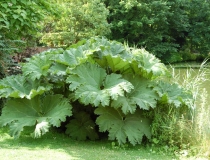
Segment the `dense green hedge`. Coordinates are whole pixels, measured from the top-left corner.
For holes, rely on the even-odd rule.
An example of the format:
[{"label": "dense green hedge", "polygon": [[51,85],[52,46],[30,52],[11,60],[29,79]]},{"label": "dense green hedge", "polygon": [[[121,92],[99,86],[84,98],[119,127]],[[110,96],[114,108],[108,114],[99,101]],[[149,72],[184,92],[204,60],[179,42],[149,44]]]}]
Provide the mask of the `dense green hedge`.
[{"label": "dense green hedge", "polygon": [[145,47],[149,51],[154,54],[158,57],[165,61],[175,62],[190,59],[196,59],[194,55],[201,54],[205,56],[210,50],[210,1],[190,0],[167,0],[169,1],[163,0],[150,1],[146,0],[105,0],[105,4],[106,4],[110,12],[108,20],[111,25],[111,29],[112,33],[110,38],[121,42],[126,41],[130,44],[135,45],[139,47]]}]

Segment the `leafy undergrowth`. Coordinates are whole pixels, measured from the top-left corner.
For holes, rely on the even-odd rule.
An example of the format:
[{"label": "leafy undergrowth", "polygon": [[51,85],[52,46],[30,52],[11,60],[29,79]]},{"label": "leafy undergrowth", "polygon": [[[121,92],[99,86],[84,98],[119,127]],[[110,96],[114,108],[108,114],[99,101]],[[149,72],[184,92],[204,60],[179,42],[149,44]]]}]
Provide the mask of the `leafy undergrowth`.
[{"label": "leafy undergrowth", "polygon": [[37,138],[48,132],[50,127],[63,127],[62,123],[66,123],[64,131],[72,138],[79,140],[89,139],[94,140],[98,139],[101,132],[108,132],[108,139],[112,141],[116,140],[120,146],[128,142],[134,146],[142,143],[144,136],[150,141],[153,135],[156,139],[159,135],[155,135],[151,132],[155,129],[151,127],[155,116],[155,110],[162,106],[171,106],[176,109],[184,107],[190,109],[190,105],[193,100],[190,91],[187,90],[174,83],[169,83],[163,78],[171,76],[164,64],[154,56],[143,49],[131,48],[115,41],[109,41],[108,39],[95,37],[88,40],[83,41],[71,46],[65,50],[61,49],[48,50],[30,58],[26,62],[21,65],[22,74],[6,77],[0,81],[0,98],[7,98],[0,117],[0,127],[9,126],[11,136],[18,138],[25,127],[35,127],[31,134],[33,137]]},{"label": "leafy undergrowth", "polygon": [[104,159],[113,160],[149,160],[162,159],[160,160],[176,159],[176,157],[162,153],[158,153],[150,149],[152,148],[147,148],[139,145],[134,147],[130,146],[119,147],[115,145],[109,141],[105,140],[95,141],[79,141],[73,140],[69,138],[64,134],[58,133],[53,131],[48,134],[44,135],[38,139],[31,139],[29,135],[29,130],[25,130],[19,139],[14,139],[10,137],[7,133],[8,129],[6,128],[0,128],[0,159],[8,160],[29,159],[31,160],[36,159],[42,160],[42,159],[46,160],[50,159],[51,160],[63,159],[68,160],[74,159],[81,160],[106,160]]}]

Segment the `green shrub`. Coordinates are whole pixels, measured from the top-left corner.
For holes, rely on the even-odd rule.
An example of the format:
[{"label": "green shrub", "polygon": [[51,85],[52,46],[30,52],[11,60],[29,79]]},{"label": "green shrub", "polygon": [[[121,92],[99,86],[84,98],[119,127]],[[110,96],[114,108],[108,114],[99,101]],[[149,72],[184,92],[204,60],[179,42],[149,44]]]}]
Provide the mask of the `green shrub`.
[{"label": "green shrub", "polygon": [[167,61],[170,63],[173,63],[182,62],[183,60],[182,54],[180,53],[172,53],[170,59],[169,57]]},{"label": "green shrub", "polygon": [[75,1],[71,0],[66,0],[61,2],[59,1],[54,1],[59,9],[60,16],[58,17],[48,16],[42,25],[44,28],[41,34],[41,38],[40,42],[45,44],[49,46],[58,47],[62,46],[65,47],[71,44],[74,44],[82,39],[89,38],[95,36],[104,36],[110,34],[110,27],[107,21],[108,11],[104,5],[101,0],[79,0]]},{"label": "green shrub", "polygon": [[32,57],[27,62],[22,64],[22,75],[8,76],[0,81],[0,97],[8,98],[3,109],[0,121],[1,126],[9,125],[11,136],[18,137],[25,126],[33,126],[35,131],[31,134],[35,137],[39,137],[49,131],[50,126],[60,127],[63,121],[66,125],[66,134],[75,139],[82,140],[89,139],[93,140],[98,138],[98,132],[108,132],[109,140],[117,140],[120,145],[126,143],[127,141],[133,145],[140,144],[145,136],[148,140],[152,135],[151,128],[151,124],[154,120],[154,116],[149,116],[148,112],[154,112],[160,104],[173,106],[174,109],[181,110],[187,107],[191,107],[189,104],[192,100],[191,94],[177,84],[164,81],[163,77],[168,76],[169,73],[165,66],[156,58],[145,50],[126,47],[122,44],[115,41],[109,41],[104,38],[93,38],[86,41],[83,41],[71,46],[67,50],[59,49],[46,51]]},{"label": "green shrub", "polygon": [[52,6],[47,1],[41,0],[28,1],[24,0],[20,1],[21,0],[2,0],[1,3],[0,8],[1,12],[0,27],[1,34],[5,34],[3,35],[7,38],[6,39],[14,40],[27,39],[29,38],[30,40],[35,37],[34,36],[39,28],[39,22],[43,19],[46,12],[49,13],[53,11],[51,8]]}]

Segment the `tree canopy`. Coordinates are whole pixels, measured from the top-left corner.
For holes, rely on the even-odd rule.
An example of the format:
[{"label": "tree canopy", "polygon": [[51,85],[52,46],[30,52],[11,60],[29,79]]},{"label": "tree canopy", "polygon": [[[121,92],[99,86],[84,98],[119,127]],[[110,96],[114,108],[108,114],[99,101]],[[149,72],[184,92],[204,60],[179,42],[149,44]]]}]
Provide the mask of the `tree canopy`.
[{"label": "tree canopy", "polygon": [[199,53],[204,54],[208,53],[210,51],[209,47],[210,41],[210,29],[209,25],[210,13],[210,1],[190,0],[157,0],[153,1],[143,0],[105,0],[105,3],[110,12],[108,20],[111,25],[111,29],[112,33],[109,38],[120,41],[126,41],[130,44],[134,44],[139,47],[143,47],[163,60],[166,60],[173,56],[179,52]]}]

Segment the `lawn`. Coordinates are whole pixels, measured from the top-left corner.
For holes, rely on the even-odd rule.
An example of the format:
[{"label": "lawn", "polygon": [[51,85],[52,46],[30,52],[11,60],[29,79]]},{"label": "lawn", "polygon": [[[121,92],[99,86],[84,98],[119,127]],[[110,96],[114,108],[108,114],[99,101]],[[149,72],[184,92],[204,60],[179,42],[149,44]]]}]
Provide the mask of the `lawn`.
[{"label": "lawn", "polygon": [[3,160],[64,160],[109,160],[157,160],[155,159],[164,160],[169,160],[176,159],[175,156],[169,155],[162,153],[158,153],[148,148],[142,146],[128,147],[120,148],[112,145],[111,141],[76,141],[71,139],[65,135],[54,131],[49,133],[38,139],[34,139],[29,136],[26,131],[19,139],[14,139],[9,136],[6,128],[0,128],[0,159]]}]

